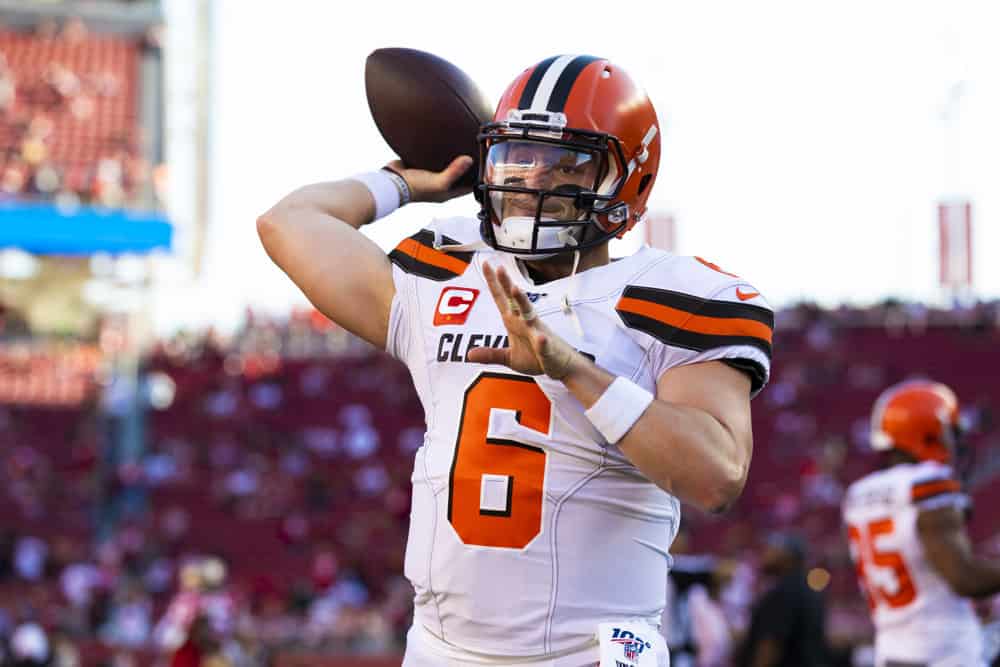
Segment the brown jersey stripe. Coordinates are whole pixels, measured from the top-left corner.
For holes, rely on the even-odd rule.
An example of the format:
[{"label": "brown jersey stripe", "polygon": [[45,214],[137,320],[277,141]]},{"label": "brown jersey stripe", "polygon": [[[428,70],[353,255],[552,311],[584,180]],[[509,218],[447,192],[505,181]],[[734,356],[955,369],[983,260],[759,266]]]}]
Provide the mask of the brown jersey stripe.
[{"label": "brown jersey stripe", "polygon": [[414,239],[410,238],[403,240],[395,249],[410,256],[420,262],[451,271],[457,275],[461,275],[468,266],[468,262],[429,247],[420,243]]},{"label": "brown jersey stripe", "polygon": [[756,320],[737,317],[722,317],[697,314],[658,303],[623,296],[616,306],[616,310],[641,316],[658,322],[665,326],[698,334],[727,337],[743,337],[758,338],[770,345],[772,341],[772,328]]},{"label": "brown jersey stripe", "polygon": [[951,479],[937,479],[915,484],[912,489],[912,500],[917,501],[925,500],[932,497],[948,493],[953,493],[961,491],[961,486],[958,481]]},{"label": "brown jersey stripe", "polygon": [[716,335],[700,333],[667,324],[659,320],[625,310],[618,309],[619,314],[626,326],[642,331],[656,338],[665,344],[701,352],[722,347],[746,345],[760,349],[769,359],[771,356],[771,346],[770,341],[755,336],[735,335]]},{"label": "brown jersey stripe", "polygon": [[452,271],[418,261],[413,257],[397,249],[388,254],[390,261],[409,273],[425,278],[436,281],[443,281],[455,278],[459,275]]},{"label": "brown jersey stripe", "polygon": [[756,305],[720,300],[711,300],[676,291],[649,287],[627,286],[622,296],[650,302],[707,317],[751,319],[774,329],[774,314],[770,309]]},{"label": "brown jersey stripe", "polygon": [[[389,259],[408,272],[437,281],[447,280],[462,275],[468,266],[472,256],[472,252],[449,253],[433,248],[434,233],[428,230],[422,230],[416,234],[400,242],[389,255]],[[447,237],[441,237],[446,244],[456,244],[457,242]]]},{"label": "brown jersey stripe", "polygon": [[[423,229],[410,237],[426,247],[459,259],[467,263],[470,262],[474,253],[470,251],[461,251],[439,250],[435,245],[435,233],[427,229]],[[450,246],[459,245],[459,241],[442,234],[440,237],[440,244]]]}]

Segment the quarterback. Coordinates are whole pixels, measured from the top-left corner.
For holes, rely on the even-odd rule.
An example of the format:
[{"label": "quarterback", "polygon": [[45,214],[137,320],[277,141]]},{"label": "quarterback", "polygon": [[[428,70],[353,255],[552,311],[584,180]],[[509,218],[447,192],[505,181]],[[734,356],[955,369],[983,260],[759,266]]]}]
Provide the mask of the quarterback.
[{"label": "quarterback", "polygon": [[965,527],[965,512],[969,503],[952,466],[961,438],[958,401],[952,389],[940,383],[914,379],[887,388],[876,401],[872,415],[871,447],[884,453],[884,467],[852,483],[845,496],[843,512],[859,582],[867,598],[876,633],[876,667],[985,667],[980,623],[968,598],[990,596],[1000,591],[1000,565],[974,556]]},{"label": "quarterback", "polygon": [[388,256],[357,230],[411,201],[440,202],[469,192],[452,186],[473,161],[461,155],[439,174],[392,163],[383,170],[294,190],[258,219],[258,231],[267,252],[323,314],[407,364],[426,413],[426,437],[414,461],[412,509],[404,572],[415,588],[415,611],[403,665],[527,665],[554,667],[665,665],[669,658],[657,627],[682,500],[709,511],[722,511],[740,496],[753,451],[749,401],[769,380],[773,311],[753,286],[707,261],[644,247],[630,256],[610,262],[607,243],[643,220],[660,161],[661,133],[652,102],[621,67],[591,56],[555,56],[526,69],[505,89],[492,122],[480,128],[481,165],[474,190],[479,218],[438,219],[400,243]]}]

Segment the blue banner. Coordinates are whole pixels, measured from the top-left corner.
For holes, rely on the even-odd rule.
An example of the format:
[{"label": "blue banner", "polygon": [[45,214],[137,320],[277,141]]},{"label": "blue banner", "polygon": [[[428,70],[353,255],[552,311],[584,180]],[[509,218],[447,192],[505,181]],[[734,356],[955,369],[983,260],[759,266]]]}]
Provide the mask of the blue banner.
[{"label": "blue banner", "polygon": [[0,248],[16,248],[38,255],[87,255],[99,252],[115,254],[126,253],[145,253],[155,250],[170,251],[172,243],[173,229],[166,217],[161,213],[100,209],[82,206],[69,211],[63,210],[50,203],[9,202],[0,202]]}]

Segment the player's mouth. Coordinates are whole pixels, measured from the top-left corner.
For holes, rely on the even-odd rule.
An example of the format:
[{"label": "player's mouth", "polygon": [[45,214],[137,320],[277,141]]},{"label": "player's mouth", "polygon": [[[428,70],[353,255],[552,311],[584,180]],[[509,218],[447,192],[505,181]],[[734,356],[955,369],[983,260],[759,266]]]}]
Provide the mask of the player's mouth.
[{"label": "player's mouth", "polygon": [[[520,196],[515,196],[509,199],[504,207],[504,217],[519,216],[534,217],[537,210],[536,197],[532,195]],[[573,219],[574,208],[568,200],[564,201],[560,198],[547,198],[542,207],[542,217],[558,220]]]}]

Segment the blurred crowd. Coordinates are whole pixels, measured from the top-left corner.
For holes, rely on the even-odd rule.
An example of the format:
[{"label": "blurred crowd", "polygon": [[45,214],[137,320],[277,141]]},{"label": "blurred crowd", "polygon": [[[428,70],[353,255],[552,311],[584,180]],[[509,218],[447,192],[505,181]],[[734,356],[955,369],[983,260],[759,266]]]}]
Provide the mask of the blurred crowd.
[{"label": "blurred crowd", "polygon": [[[131,374],[109,374],[107,365],[95,365],[93,394],[72,408],[12,401],[0,409],[0,573],[0,664],[93,664],[83,657],[96,650],[109,665],[185,664],[264,665],[278,652],[292,650],[380,654],[399,650],[409,619],[412,590],[401,574],[409,511],[409,478],[413,454],[423,441],[423,414],[404,367],[347,334],[314,311],[303,310],[281,319],[248,312],[244,326],[228,336],[216,332],[182,333],[159,342]],[[839,526],[839,503],[846,484],[870,469],[866,422],[872,399],[884,386],[916,372],[928,374],[956,386],[965,406],[964,418],[980,458],[966,481],[979,504],[1000,503],[987,482],[1000,472],[1000,442],[992,429],[997,397],[991,380],[1000,374],[1000,302],[941,309],[889,302],[869,308],[824,309],[804,304],[778,313],[772,385],[754,403],[755,459],[744,498],[722,518],[685,510],[685,530],[674,550],[696,560],[708,554],[714,567],[676,585],[695,591],[704,618],[715,599],[733,652],[752,629],[753,605],[769,583],[765,555],[774,531],[794,531],[809,548],[803,573],[826,607],[826,635],[839,664],[862,664],[871,630]],[[973,514],[973,535],[985,549],[1000,550],[1000,535],[984,513]],[[1,352],[19,339],[0,341]],[[999,611],[983,607],[984,619]]]},{"label": "blurred crowd", "polygon": [[164,167],[150,164],[142,155],[138,109],[139,59],[144,49],[157,49],[159,38],[156,30],[139,39],[91,33],[79,18],[60,22],[45,19],[29,32],[0,26],[0,199],[38,199],[52,201],[63,208],[85,203],[105,207],[142,207],[163,187]]}]

